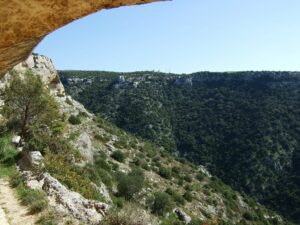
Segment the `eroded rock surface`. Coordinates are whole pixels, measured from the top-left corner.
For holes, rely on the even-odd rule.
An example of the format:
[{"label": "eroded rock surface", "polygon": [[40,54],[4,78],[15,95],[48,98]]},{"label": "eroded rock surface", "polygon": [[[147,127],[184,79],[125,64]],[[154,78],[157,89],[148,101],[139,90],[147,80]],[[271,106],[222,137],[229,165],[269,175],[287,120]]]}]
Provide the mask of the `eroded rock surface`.
[{"label": "eroded rock surface", "polygon": [[69,190],[64,186],[57,180],[47,173],[43,174],[43,181],[44,183],[42,189],[50,196],[54,198],[57,204],[61,204],[69,213],[79,220],[85,223],[92,224],[97,224],[101,221],[103,217],[107,212],[109,208],[109,205],[92,200],[88,200],[83,197],[79,194],[75,192]]},{"label": "eroded rock surface", "polygon": [[[56,70],[53,64],[52,60],[47,57],[41,55],[31,54],[24,62],[17,64],[14,68],[13,66],[13,71],[14,71],[21,75],[25,75],[29,68],[35,75],[39,76],[45,85],[50,91],[53,95],[64,95],[65,91],[63,86],[60,80]],[[10,78],[10,72],[9,72],[5,74],[5,75],[0,81],[0,88],[3,88],[7,83],[7,82]]]},{"label": "eroded rock surface", "polygon": [[160,0],[66,0],[62,1],[58,0],[0,0],[1,9],[0,10],[0,79],[4,74],[5,72],[28,57],[32,50],[42,39],[45,36],[58,28],[84,16],[103,9],[108,9],[128,5],[140,4],[158,1]]}]

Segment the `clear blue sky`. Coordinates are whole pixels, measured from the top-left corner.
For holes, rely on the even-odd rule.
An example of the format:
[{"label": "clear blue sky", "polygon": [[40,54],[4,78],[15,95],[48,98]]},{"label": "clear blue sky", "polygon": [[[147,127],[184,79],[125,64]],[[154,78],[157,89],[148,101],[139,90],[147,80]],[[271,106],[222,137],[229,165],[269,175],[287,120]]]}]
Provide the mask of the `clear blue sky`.
[{"label": "clear blue sky", "polygon": [[300,71],[300,0],[174,0],[170,2],[155,3],[140,6],[126,7],[102,11],[76,21],[54,32],[45,38],[35,50],[35,52],[51,57],[54,61],[58,69],[77,69],[123,71],[156,70],[167,72],[187,73],[199,71],[228,71],[251,70],[295,70]]}]

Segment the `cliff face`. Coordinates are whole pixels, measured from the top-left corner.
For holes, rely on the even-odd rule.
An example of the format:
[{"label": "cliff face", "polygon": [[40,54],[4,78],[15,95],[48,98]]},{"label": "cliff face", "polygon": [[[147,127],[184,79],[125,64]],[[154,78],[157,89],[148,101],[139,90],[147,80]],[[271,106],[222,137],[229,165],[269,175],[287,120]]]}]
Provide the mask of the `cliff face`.
[{"label": "cliff face", "polygon": [[[63,86],[60,81],[59,77],[55,68],[52,62],[52,60],[47,57],[39,55],[32,54],[23,62],[16,65],[13,69],[13,70],[19,74],[25,75],[26,71],[29,69],[35,74],[39,76],[47,88],[49,88],[50,92],[55,95],[64,95],[65,91]],[[9,78],[9,73],[8,73],[2,78],[2,82],[0,83],[0,87],[5,85],[7,83],[3,81],[10,79]]]},{"label": "cliff face", "polygon": [[1,9],[0,10],[0,30],[1,34],[0,41],[0,78],[10,68],[26,59],[33,49],[41,40],[45,36],[56,29],[84,16],[103,9],[108,9],[128,5],[140,4],[158,1],[160,0],[67,0],[63,1],[53,0],[0,0]]}]

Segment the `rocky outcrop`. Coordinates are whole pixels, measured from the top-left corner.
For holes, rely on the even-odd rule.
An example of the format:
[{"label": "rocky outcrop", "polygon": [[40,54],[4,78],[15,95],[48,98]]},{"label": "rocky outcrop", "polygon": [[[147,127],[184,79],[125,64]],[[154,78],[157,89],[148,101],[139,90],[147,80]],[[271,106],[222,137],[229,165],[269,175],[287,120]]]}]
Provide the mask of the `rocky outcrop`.
[{"label": "rocky outcrop", "polygon": [[58,181],[46,172],[43,176],[43,184],[42,188],[49,196],[53,198],[57,205],[60,205],[66,210],[73,216],[80,221],[89,224],[98,224],[106,214],[109,208],[109,205],[92,200],[88,200],[86,199],[78,193],[69,190]]},{"label": "rocky outcrop", "polygon": [[179,219],[185,223],[183,224],[189,224],[191,221],[192,220],[190,216],[181,209],[179,208],[175,208],[174,211],[174,213],[176,213]]},{"label": "rocky outcrop", "polygon": [[128,5],[140,4],[158,1],[160,0],[67,0],[63,1],[53,0],[0,0],[0,29],[1,33],[0,38],[0,79],[5,73],[5,72],[17,64],[23,61],[28,57],[32,50],[42,39],[46,35],[60,27],[65,25],[77,19],[92,13],[104,9],[108,9]]},{"label": "rocky outcrop", "polygon": [[[18,74],[25,75],[29,68],[35,75],[39,76],[47,88],[50,90],[51,94],[56,95],[64,95],[65,91],[63,86],[60,80],[57,72],[52,61],[52,60],[45,56],[35,54],[31,54],[24,62],[20,63],[13,68],[13,71],[17,72]],[[10,72],[9,72],[5,74],[5,75],[1,80],[1,82],[0,87],[4,87],[10,77]]]},{"label": "rocky outcrop", "polygon": [[74,146],[78,149],[80,153],[88,162],[93,163],[93,157],[92,142],[90,137],[86,132],[82,132],[84,133],[81,133],[76,141],[75,140]]},{"label": "rocky outcrop", "polygon": [[41,153],[42,152],[36,151],[30,151],[25,153],[26,157],[25,158],[29,161],[27,162],[31,165],[29,166],[38,166],[42,165],[42,162],[44,158]]}]

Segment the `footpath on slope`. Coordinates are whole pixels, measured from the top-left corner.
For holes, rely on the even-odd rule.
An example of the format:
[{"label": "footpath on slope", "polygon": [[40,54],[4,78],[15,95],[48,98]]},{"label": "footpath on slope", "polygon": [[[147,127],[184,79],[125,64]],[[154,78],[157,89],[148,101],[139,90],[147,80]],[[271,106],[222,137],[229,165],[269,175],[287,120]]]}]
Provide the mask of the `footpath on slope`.
[{"label": "footpath on slope", "polygon": [[21,204],[17,197],[15,192],[10,186],[8,181],[4,179],[0,179],[0,224],[3,225],[34,225],[38,217],[34,215],[30,215],[27,208]]}]

